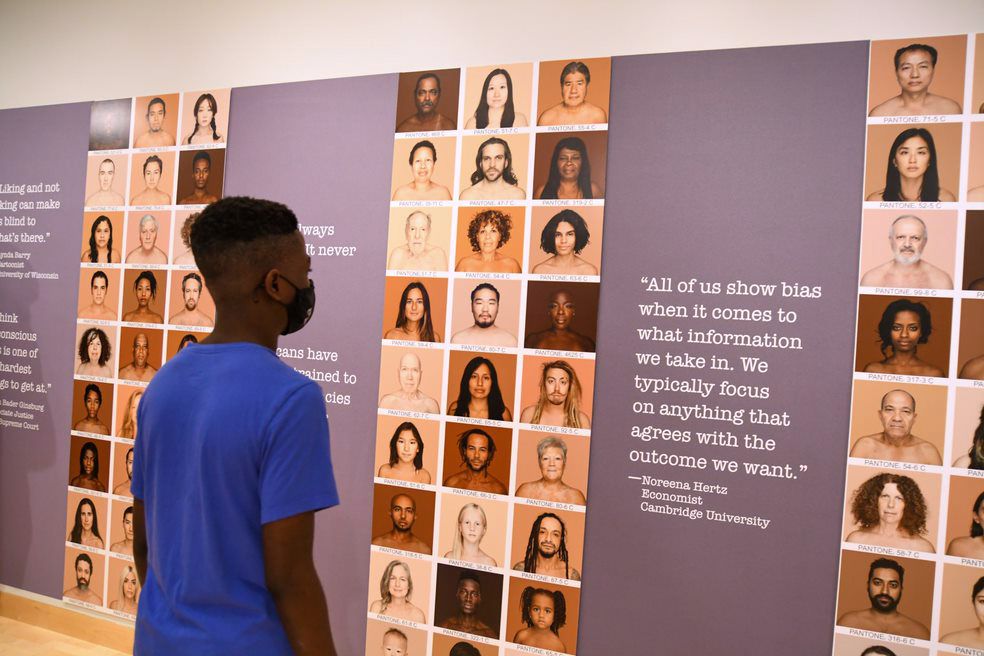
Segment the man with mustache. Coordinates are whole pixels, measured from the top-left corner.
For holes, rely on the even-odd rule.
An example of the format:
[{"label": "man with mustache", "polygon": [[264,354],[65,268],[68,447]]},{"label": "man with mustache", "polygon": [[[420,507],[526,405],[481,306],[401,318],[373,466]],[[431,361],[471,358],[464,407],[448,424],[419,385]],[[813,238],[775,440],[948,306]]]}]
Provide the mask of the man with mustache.
[{"label": "man with mustache", "polygon": [[885,558],[879,558],[871,562],[867,582],[868,594],[871,605],[869,609],[848,612],[841,616],[837,624],[846,627],[881,632],[927,640],[931,637],[927,627],[918,621],[899,612],[897,607],[900,603],[903,589],[904,569],[897,561]]},{"label": "man with mustache", "polygon": [[416,132],[454,130],[456,126],[454,121],[439,113],[438,109],[441,93],[441,84],[440,79],[435,73],[423,73],[418,78],[415,85],[414,100],[417,112],[398,125],[396,132]]},{"label": "man with mustache", "polygon": [[119,379],[143,382],[149,382],[153,377],[157,370],[149,361],[149,355],[150,349],[149,340],[146,334],[142,332],[138,332],[134,337],[132,351],[133,357],[131,362],[121,367],[119,374]]},{"label": "man with mustache", "polygon": [[495,325],[499,309],[500,294],[497,288],[489,283],[481,283],[474,288],[470,294],[471,302],[471,309],[474,321],[473,325],[452,335],[451,344],[485,345],[515,347],[517,343],[516,337],[507,331]]},{"label": "man with mustache", "polygon": [[497,494],[507,494],[507,488],[499,479],[489,473],[488,469],[494,458],[496,447],[492,436],[482,429],[476,428],[463,432],[458,439],[458,448],[463,466],[463,470],[448,477],[444,482],[444,486],[478,491],[489,492]]},{"label": "man with mustache", "polygon": [[563,360],[559,360],[543,364],[539,387],[539,397],[536,403],[523,409],[520,416],[520,423],[527,423],[585,429],[590,428],[590,419],[587,414],[580,410],[581,396],[581,386],[576,372],[571,364]]},{"label": "man with mustache", "polygon": [[922,254],[928,240],[928,232],[924,222],[916,215],[902,215],[895,219],[890,228],[888,238],[893,259],[870,270],[862,276],[860,285],[870,287],[892,287],[942,289],[953,289],[952,279],[946,272],[922,259]]},{"label": "man with mustache", "polygon": [[912,434],[912,428],[916,419],[916,403],[912,394],[900,389],[894,389],[885,394],[882,398],[878,414],[883,427],[883,432],[860,437],[850,451],[850,457],[910,462],[922,464],[941,465],[942,460],[937,448],[927,441]]},{"label": "man with mustache", "polygon": [[90,589],[89,586],[93,572],[93,564],[90,556],[84,553],[80,553],[75,560],[76,586],[68,589],[63,592],[63,596],[72,599],[100,606],[102,605],[102,601],[101,597]]},{"label": "man with mustache", "polygon": [[373,538],[370,544],[424,554],[431,554],[431,546],[413,533],[413,528],[417,515],[416,503],[409,494],[397,494],[392,497],[390,505],[391,530]]},{"label": "man with mustache", "polygon": [[573,580],[580,580],[580,572],[575,568],[570,566],[566,540],[567,534],[564,521],[552,511],[540,514],[532,525],[524,559],[512,565],[514,570]]},{"label": "man with mustache", "polygon": [[478,149],[476,156],[476,168],[470,178],[472,185],[461,191],[459,200],[525,200],[527,191],[518,186],[518,179],[512,169],[512,158],[510,146],[503,138],[491,137],[483,142]]}]

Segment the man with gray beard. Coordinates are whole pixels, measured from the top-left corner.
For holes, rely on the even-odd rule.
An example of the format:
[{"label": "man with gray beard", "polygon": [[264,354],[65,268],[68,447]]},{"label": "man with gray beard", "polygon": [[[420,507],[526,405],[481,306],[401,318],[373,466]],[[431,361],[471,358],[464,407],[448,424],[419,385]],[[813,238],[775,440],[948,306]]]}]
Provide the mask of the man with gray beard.
[{"label": "man with gray beard", "polygon": [[946,272],[922,259],[922,254],[928,240],[928,233],[925,223],[916,215],[903,215],[895,219],[890,228],[888,237],[893,259],[872,269],[864,274],[861,279],[861,286],[870,287],[892,287],[938,289],[953,289],[952,279]]}]

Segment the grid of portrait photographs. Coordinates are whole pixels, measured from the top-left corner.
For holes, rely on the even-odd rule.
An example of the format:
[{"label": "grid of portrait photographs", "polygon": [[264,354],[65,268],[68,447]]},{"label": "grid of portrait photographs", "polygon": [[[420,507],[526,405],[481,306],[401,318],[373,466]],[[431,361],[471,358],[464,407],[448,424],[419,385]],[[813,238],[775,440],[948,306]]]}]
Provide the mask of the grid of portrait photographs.
[{"label": "grid of portrait photographs", "polygon": [[134,443],[138,434],[136,413],[144,388],[164,362],[209,333],[214,321],[215,307],[196,268],[189,244],[189,228],[200,210],[222,195],[227,137],[230,89],[201,91],[92,102],[80,249],[80,274],[74,351],[74,379],[71,416],[63,600],[133,619],[140,591],[132,556],[132,496],[130,490]]},{"label": "grid of portrait photographs", "polygon": [[400,75],[395,125],[377,422],[366,653],[475,654],[576,653],[580,596],[602,242],[611,60],[600,58],[409,72]]},{"label": "grid of portrait photographs", "polygon": [[927,655],[931,653],[984,654],[984,34],[881,40],[871,44],[855,357],[834,654]]}]

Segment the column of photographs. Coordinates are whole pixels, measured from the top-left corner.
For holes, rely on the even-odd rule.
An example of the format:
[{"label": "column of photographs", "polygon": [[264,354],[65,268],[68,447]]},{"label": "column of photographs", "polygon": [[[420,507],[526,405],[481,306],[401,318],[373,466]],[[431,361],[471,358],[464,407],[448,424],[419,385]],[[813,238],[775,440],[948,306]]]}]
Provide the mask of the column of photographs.
[{"label": "column of photographs", "polygon": [[875,41],[871,45],[856,347],[834,653],[910,656],[944,653],[984,654],[984,34]]},{"label": "column of photographs", "polygon": [[601,257],[611,61],[602,58],[401,73],[396,115],[377,427],[366,653],[462,654],[574,653],[577,640]]},{"label": "column of photographs", "polygon": [[139,586],[132,559],[132,497],[130,490],[134,442],[138,433],[136,413],[143,390],[164,361],[207,334],[213,325],[214,305],[196,269],[188,241],[189,226],[199,210],[222,195],[230,94],[230,89],[201,92],[173,93],[92,103],[82,228],[68,481],[63,599],[130,619],[136,614]]}]

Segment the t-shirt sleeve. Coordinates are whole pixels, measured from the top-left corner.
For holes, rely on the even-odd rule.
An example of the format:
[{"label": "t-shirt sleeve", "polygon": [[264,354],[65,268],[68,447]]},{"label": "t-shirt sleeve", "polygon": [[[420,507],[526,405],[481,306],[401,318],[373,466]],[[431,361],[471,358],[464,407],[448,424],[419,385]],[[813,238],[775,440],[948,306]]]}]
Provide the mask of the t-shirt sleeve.
[{"label": "t-shirt sleeve", "polygon": [[329,429],[324,404],[319,387],[311,381],[292,393],[278,410],[269,424],[263,456],[260,466],[260,491],[261,523],[268,523],[304,512],[317,510],[335,505],[339,502],[330,455]]}]

